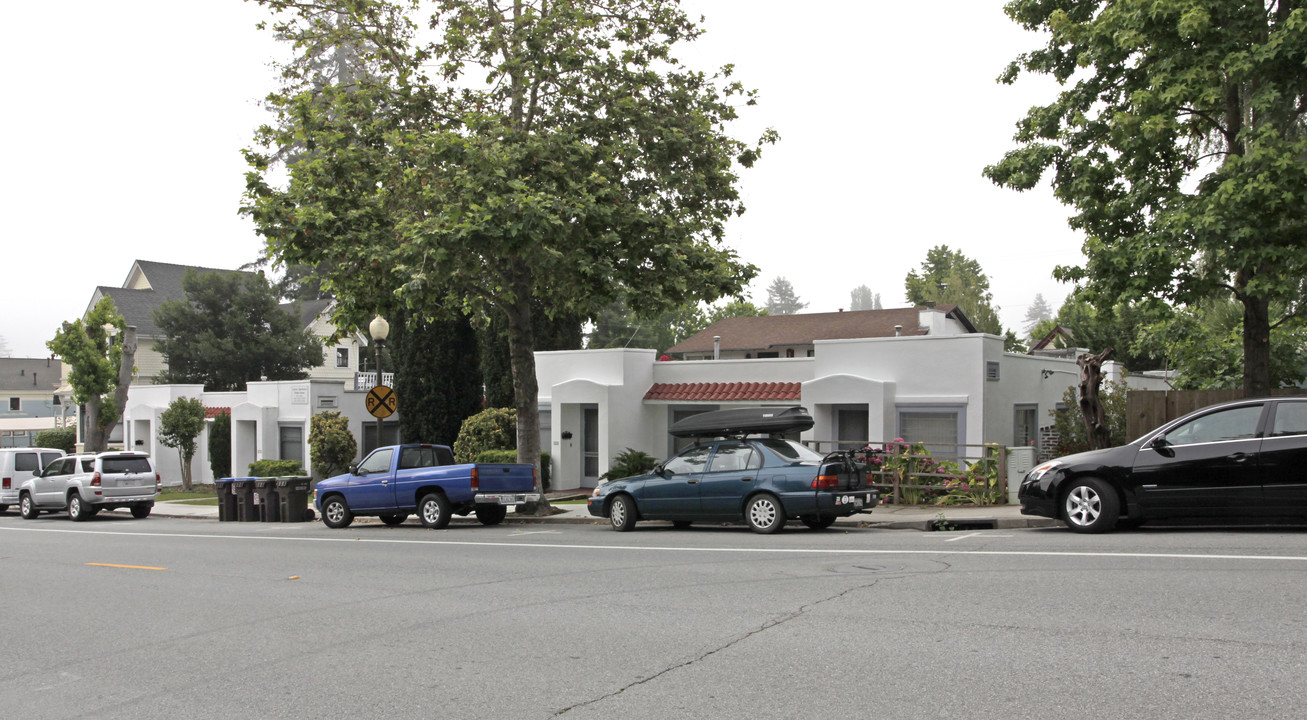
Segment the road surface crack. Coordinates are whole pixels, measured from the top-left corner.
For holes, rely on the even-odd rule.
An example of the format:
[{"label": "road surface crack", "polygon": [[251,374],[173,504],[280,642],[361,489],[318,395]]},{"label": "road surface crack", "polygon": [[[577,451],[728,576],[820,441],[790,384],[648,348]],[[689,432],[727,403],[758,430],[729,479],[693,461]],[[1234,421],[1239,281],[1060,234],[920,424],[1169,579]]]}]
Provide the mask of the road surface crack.
[{"label": "road surface crack", "polygon": [[675,671],[689,667],[736,646],[760,634],[803,616],[818,606],[841,599],[851,593],[874,587],[879,580],[864,584],[853,586],[833,595],[810,602],[790,612],[770,620],[760,626],[696,656],[669,666],[649,676],[634,681],[601,696],[571,705],[556,712],[552,717],[560,717],[575,709],[599,703],[622,694],[631,689],[649,683]]}]

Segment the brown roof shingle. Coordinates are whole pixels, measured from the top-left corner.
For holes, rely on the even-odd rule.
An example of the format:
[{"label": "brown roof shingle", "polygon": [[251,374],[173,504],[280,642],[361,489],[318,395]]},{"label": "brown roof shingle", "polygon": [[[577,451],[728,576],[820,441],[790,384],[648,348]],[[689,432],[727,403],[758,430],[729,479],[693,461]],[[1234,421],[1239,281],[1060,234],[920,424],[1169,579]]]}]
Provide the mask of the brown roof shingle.
[{"label": "brown roof shingle", "polygon": [[[720,336],[723,351],[761,350],[790,345],[806,345],[818,340],[895,337],[895,326],[901,326],[903,335],[920,335],[926,332],[920,328],[919,308],[897,308],[879,310],[726,318],[715,323],[670,348],[670,353],[700,353],[713,351],[715,336]],[[970,328],[970,322],[952,305],[940,305],[936,309],[957,318]]]}]

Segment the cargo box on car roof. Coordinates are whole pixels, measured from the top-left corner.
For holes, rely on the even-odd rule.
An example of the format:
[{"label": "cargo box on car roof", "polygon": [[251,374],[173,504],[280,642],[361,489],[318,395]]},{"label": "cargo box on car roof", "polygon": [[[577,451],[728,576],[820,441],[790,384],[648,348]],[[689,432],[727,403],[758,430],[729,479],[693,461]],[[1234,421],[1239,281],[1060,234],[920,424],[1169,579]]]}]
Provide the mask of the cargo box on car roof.
[{"label": "cargo box on car roof", "polygon": [[797,406],[778,407],[759,407],[730,409],[701,413],[676,422],[669,429],[669,433],[676,437],[707,437],[782,433],[809,430],[815,423],[805,407]]}]

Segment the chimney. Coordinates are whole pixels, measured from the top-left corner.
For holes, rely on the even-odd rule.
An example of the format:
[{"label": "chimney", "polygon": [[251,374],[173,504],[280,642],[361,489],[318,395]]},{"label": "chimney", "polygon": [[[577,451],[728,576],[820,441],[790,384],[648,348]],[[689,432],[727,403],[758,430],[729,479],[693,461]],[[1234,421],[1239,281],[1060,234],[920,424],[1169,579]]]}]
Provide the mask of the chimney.
[{"label": "chimney", "polygon": [[37,387],[37,374],[38,373],[34,372],[32,378],[33,376],[33,385]]},{"label": "chimney", "polygon": [[721,338],[718,334],[718,336],[714,336],[714,360],[720,360],[720,346]]},{"label": "chimney", "polygon": [[895,337],[901,337],[902,333],[902,325],[897,323],[894,327],[895,331]]}]

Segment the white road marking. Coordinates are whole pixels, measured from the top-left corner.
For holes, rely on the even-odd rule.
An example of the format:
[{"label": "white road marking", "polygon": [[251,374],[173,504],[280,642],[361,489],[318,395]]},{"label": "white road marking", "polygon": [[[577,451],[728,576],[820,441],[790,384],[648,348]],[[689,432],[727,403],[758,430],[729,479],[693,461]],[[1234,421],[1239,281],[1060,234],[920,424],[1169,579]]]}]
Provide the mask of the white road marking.
[{"label": "white road marking", "polygon": [[515,537],[527,535],[554,534],[554,535],[561,534],[561,531],[552,530],[548,531],[515,531],[509,534],[509,537]]},{"label": "white road marking", "polygon": [[701,548],[663,546],[593,545],[549,543],[486,542],[435,540],[412,540],[369,538],[350,536],[335,538],[260,536],[184,533],[156,533],[9,527],[0,527],[0,531],[81,534],[114,536],[252,540],[270,542],[302,542],[456,546],[473,547],[662,552],[677,553],[742,553],[789,555],[961,555],[1027,557],[1060,557],[1154,559],[1285,561],[1307,563],[1307,556],[1199,554],[1168,553],[1121,552],[986,550],[926,550],[866,548],[862,549],[845,549],[741,547]]},{"label": "white road marking", "polygon": [[980,532],[973,532],[968,534],[946,539],[945,542],[954,542],[960,540],[981,536],[988,538],[1008,538],[1013,537],[1012,535],[1002,534],[987,534]]}]

